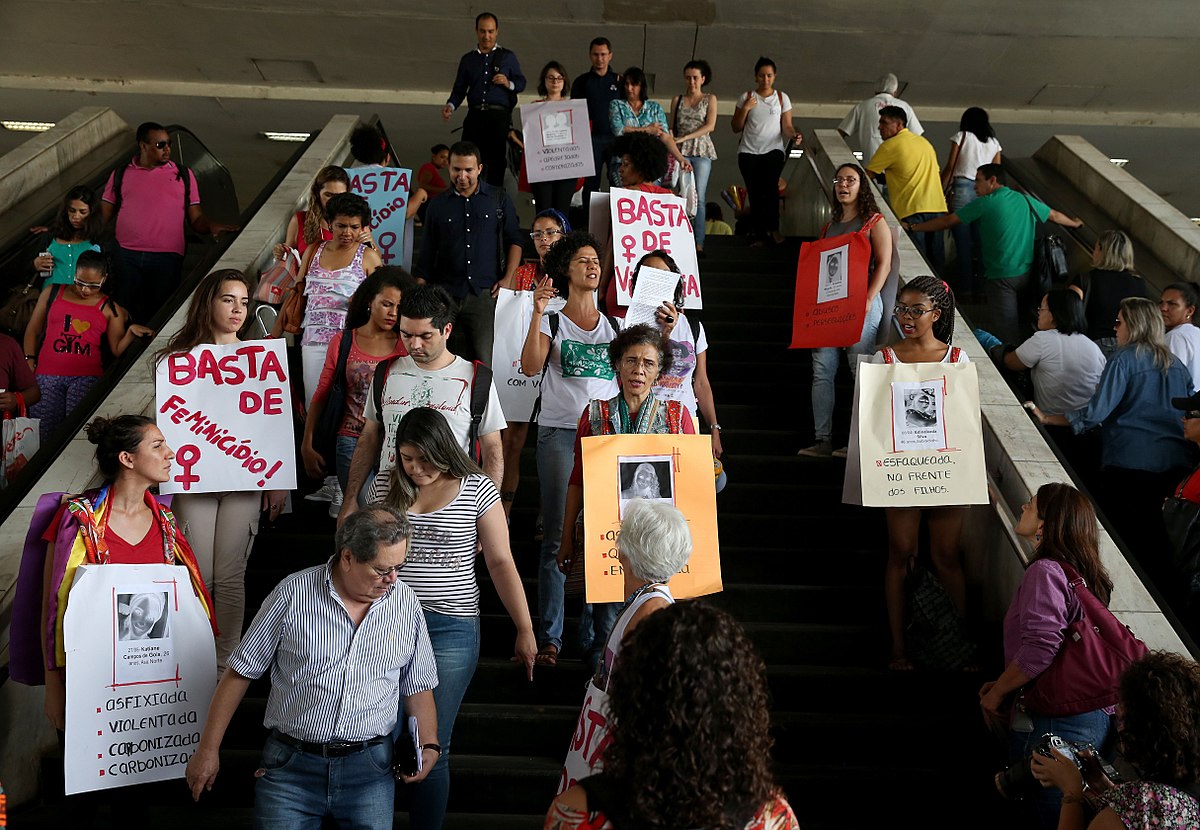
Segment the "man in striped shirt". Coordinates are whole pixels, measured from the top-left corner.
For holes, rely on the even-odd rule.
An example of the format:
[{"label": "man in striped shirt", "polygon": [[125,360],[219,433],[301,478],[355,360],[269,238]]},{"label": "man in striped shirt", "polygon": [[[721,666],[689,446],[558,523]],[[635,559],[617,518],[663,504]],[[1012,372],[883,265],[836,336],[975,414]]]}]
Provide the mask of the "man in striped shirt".
[{"label": "man in striped shirt", "polygon": [[[419,736],[437,737],[437,718],[431,690],[438,684],[437,672],[421,608],[411,589],[397,578],[405,559],[410,528],[403,512],[378,504],[351,516],[336,532],[337,554],[326,563],[286,577],[265,600],[216,689],[197,751],[188,764],[186,778],[195,800],[213,785],[219,768],[218,750],[225,732],[251,681],[269,672],[271,685],[263,724],[271,730],[256,775],[255,826],[262,829],[316,826],[325,815],[342,825],[387,830],[392,827],[395,784],[392,773],[392,737],[402,696],[405,714],[416,718]],[[421,747],[422,772],[401,778],[410,784],[422,780],[435,765],[442,750],[435,742]]]}]

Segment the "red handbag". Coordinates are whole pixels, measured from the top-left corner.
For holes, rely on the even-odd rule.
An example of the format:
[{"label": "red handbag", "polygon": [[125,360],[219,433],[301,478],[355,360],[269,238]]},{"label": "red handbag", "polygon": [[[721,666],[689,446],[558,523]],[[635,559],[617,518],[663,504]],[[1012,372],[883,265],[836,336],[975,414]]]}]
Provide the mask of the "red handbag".
[{"label": "red handbag", "polygon": [[1061,647],[1049,667],[1024,688],[1023,697],[1025,706],[1034,713],[1054,717],[1075,715],[1114,705],[1118,699],[1118,689],[1121,676],[1128,666],[1148,653],[1146,645],[1139,639],[1104,606],[1087,586],[1085,580],[1068,564],[1059,562],[1082,607],[1082,618],[1067,627]]}]

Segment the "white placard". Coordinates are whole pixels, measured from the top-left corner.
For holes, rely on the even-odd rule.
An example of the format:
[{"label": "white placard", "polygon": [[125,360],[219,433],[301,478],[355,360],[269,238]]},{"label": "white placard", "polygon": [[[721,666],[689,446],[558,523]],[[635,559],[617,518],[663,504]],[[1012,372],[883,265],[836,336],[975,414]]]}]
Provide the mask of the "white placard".
[{"label": "white placard", "polygon": [[627,306],[632,298],[629,290],[630,276],[641,257],[659,248],[669,253],[679,267],[685,290],[685,306],[689,309],[702,309],[699,272],[693,228],[681,198],[669,193],[653,193],[615,188],[610,191],[609,202],[614,264],[618,303]]},{"label": "white placard", "polygon": [[627,326],[642,324],[656,325],[655,314],[657,307],[665,301],[673,302],[680,275],[659,269],[644,266],[639,272],[625,320]]},{"label": "white placard", "polygon": [[[496,299],[492,363],[493,379],[506,421],[510,423],[528,422],[540,388],[541,374],[529,378],[520,372],[520,358],[533,314],[533,292],[500,289]],[[560,298],[555,298],[548,303],[546,313],[560,311],[566,301]]]},{"label": "white placard", "polygon": [[527,178],[530,183],[592,176],[595,170],[586,99],[580,100],[550,101],[522,105],[521,111],[524,160]]},{"label": "white placard", "polygon": [[347,169],[350,180],[349,192],[362,196],[367,201],[372,213],[371,229],[384,265],[402,265],[405,249],[406,212],[410,190],[411,170],[404,168],[392,168],[375,165]]},{"label": "white placard", "polygon": [[217,678],[213,633],[205,611],[195,595],[187,569],[181,565],[80,565],[71,589],[64,624],[67,673],[65,777],[67,795],[184,777],[186,764],[198,745]]},{"label": "white placard", "polygon": [[156,370],[156,420],[175,456],[170,479],[159,487],[162,493],[270,490],[288,490],[296,488],[296,464],[285,343],[279,338],[219,346],[203,344],[188,352],[172,353],[158,362]]}]

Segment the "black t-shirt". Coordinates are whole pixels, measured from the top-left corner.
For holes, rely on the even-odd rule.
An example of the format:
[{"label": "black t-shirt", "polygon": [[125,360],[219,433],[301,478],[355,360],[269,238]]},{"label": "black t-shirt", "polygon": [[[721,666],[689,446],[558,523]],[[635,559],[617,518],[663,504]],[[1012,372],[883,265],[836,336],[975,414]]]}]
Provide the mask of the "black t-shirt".
[{"label": "black t-shirt", "polygon": [[1085,315],[1087,320],[1087,336],[1094,340],[1115,337],[1114,326],[1121,300],[1127,297],[1143,297],[1153,300],[1157,300],[1146,281],[1141,277],[1129,272],[1093,269],[1086,275],[1080,275],[1072,280],[1072,284],[1080,285],[1084,290]]},{"label": "black t-shirt", "polygon": [[576,78],[572,84],[570,96],[573,99],[586,99],[592,134],[602,136],[611,135],[609,116],[609,105],[611,101],[620,99],[622,92],[619,75],[610,69],[605,76],[599,76],[590,69],[585,74]]}]

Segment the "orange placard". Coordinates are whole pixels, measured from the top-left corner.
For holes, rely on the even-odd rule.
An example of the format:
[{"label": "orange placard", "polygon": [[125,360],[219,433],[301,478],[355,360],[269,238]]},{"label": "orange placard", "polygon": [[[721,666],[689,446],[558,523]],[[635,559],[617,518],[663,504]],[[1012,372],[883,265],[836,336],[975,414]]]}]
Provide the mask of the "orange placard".
[{"label": "orange placard", "polygon": [[711,438],[701,435],[668,434],[664,435],[624,435],[587,437],[581,441],[584,484],[584,543],[586,598],[587,602],[620,602],[626,599],[621,566],[616,555],[623,507],[637,497],[672,502],[687,518],[694,546],[688,565],[668,582],[673,596],[683,599],[722,591],[716,512],[716,500]]}]

